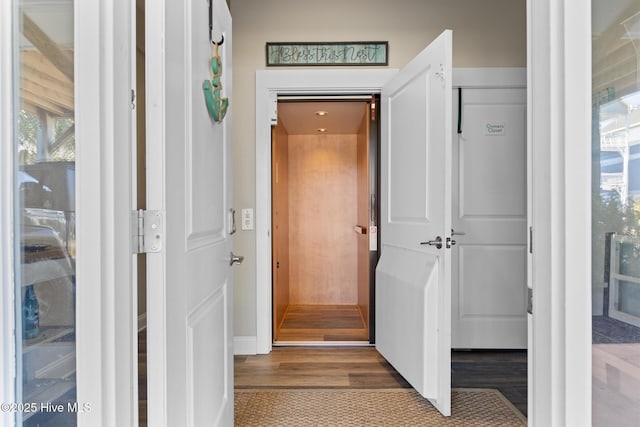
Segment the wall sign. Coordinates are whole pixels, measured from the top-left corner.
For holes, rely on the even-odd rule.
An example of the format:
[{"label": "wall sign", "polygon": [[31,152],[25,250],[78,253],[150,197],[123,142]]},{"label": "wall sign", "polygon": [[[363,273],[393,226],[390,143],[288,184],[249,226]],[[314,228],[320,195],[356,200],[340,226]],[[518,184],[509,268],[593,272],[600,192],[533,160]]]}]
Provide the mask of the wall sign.
[{"label": "wall sign", "polygon": [[501,122],[488,122],[486,123],[485,124],[485,135],[488,136],[502,136],[506,135],[506,127],[505,123]]},{"label": "wall sign", "polygon": [[266,66],[325,66],[348,65],[388,65],[388,42],[293,42],[289,43],[270,42],[266,43]]}]

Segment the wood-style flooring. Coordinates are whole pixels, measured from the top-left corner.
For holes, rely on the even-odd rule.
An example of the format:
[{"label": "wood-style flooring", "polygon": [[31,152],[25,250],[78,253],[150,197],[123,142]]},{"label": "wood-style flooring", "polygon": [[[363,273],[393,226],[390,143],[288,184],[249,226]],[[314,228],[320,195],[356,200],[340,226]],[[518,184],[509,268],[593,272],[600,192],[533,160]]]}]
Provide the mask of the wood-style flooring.
[{"label": "wood-style flooring", "polygon": [[451,375],[452,387],[465,388],[492,388],[497,389],[509,400],[526,416],[527,412],[527,350],[472,350],[470,351],[452,351],[451,362]]},{"label": "wood-style flooring", "polygon": [[[410,387],[400,374],[372,347],[277,347],[268,355],[235,356],[235,388],[334,388],[367,389]],[[469,388],[494,388],[500,390],[525,416],[527,409],[527,364],[525,351],[453,351],[452,356],[452,387]]]},{"label": "wood-style flooring", "polygon": [[409,385],[373,347],[276,347],[268,355],[235,356],[235,388],[388,388],[409,387]]},{"label": "wood-style flooring", "polygon": [[315,342],[368,342],[370,335],[357,305],[292,305],[288,307],[280,327],[276,334],[276,345],[280,343]]},{"label": "wood-style flooring", "polygon": [[[234,356],[235,388],[337,388],[360,389],[403,388],[411,387],[394,368],[372,347],[347,347],[343,346],[315,347],[294,346],[296,347],[274,347],[272,352],[266,355]],[[452,378],[452,387],[493,388],[500,390],[523,414],[527,414],[527,360],[526,351],[453,351],[451,372]],[[139,410],[140,426],[147,426],[146,377],[146,336],[143,330],[139,335],[139,393],[140,397]]]}]

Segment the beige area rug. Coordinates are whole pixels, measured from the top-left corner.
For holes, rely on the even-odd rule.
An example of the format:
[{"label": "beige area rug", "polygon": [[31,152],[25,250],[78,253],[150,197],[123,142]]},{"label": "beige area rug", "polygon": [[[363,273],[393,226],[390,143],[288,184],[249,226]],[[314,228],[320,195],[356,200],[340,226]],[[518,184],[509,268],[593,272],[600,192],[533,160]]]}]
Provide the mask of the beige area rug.
[{"label": "beige area rug", "polygon": [[492,389],[452,389],[452,417],[444,417],[426,400],[412,389],[379,389],[375,390],[333,389],[235,389],[235,426],[420,426],[526,426],[526,419],[499,391]]}]

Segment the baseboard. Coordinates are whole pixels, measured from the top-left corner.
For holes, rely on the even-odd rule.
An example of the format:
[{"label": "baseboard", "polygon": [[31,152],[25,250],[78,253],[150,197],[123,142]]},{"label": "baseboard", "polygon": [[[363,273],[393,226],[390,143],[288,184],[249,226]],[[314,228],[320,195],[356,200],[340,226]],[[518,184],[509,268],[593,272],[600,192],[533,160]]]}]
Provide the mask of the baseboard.
[{"label": "baseboard", "polygon": [[234,336],[234,355],[257,355],[257,336]]},{"label": "baseboard", "polygon": [[139,315],[138,316],[138,332],[146,328],[147,322],[146,317],[146,312]]}]

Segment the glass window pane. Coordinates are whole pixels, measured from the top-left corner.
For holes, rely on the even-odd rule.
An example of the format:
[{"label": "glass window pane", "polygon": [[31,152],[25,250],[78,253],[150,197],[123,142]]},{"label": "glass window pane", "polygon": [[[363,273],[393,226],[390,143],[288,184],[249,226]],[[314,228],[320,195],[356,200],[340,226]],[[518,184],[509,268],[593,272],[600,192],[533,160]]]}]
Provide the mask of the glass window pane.
[{"label": "glass window pane", "polygon": [[637,425],[640,413],[640,134],[640,0],[628,0],[612,2],[608,0],[592,0],[592,161],[592,222],[593,368],[593,426],[625,426]]},{"label": "glass window pane", "polygon": [[16,291],[17,401],[23,404],[16,414],[18,426],[76,426],[75,286],[75,175],[74,68],[74,41],[73,0],[39,1],[20,0],[15,2],[16,26],[14,41],[14,57],[17,68],[16,88],[18,103],[15,107],[16,132],[14,141],[16,225]]}]

